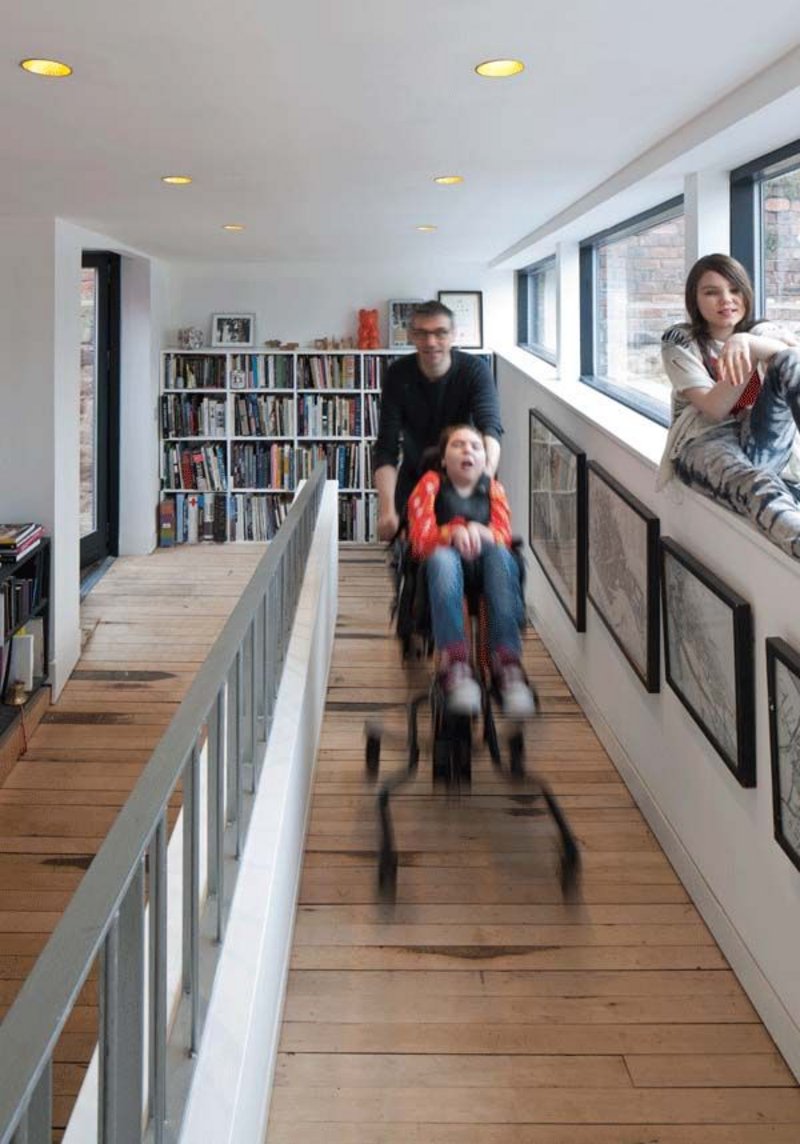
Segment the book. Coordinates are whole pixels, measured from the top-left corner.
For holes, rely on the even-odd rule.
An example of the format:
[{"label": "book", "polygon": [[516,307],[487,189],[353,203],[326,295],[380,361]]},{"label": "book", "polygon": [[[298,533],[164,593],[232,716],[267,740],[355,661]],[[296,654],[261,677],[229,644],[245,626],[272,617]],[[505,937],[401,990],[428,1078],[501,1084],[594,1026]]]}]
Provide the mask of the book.
[{"label": "book", "polygon": [[176,536],[175,523],[176,525],[175,512],[175,503],[173,498],[165,498],[159,504],[159,545],[165,547],[169,547],[175,544]]},{"label": "book", "polygon": [[41,544],[41,535],[36,537],[33,541],[27,542],[21,549],[4,549],[0,550],[0,565],[16,564],[26,557]]},{"label": "book", "polygon": [[37,530],[41,533],[44,528],[40,525],[31,522],[22,524],[0,524],[0,548],[12,548],[21,545],[24,541],[32,536]]}]

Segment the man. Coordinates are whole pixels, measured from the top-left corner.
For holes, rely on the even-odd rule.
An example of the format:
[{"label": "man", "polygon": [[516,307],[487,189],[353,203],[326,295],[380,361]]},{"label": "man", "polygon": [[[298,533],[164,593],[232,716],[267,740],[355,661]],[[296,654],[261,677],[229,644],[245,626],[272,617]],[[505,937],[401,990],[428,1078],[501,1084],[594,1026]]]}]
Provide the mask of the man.
[{"label": "man", "polygon": [[438,445],[441,432],[451,424],[471,424],[483,435],[486,455],[486,472],[493,477],[499,462],[502,431],[496,387],[487,367],[480,358],[453,349],[453,313],[437,300],[415,306],[409,332],[416,351],[395,361],[387,371],[382,390],[379,429],[373,455],[374,478],[379,500],[378,513],[378,535],[381,540],[389,540],[396,534],[409,494],[422,474],[422,457],[429,447]]}]

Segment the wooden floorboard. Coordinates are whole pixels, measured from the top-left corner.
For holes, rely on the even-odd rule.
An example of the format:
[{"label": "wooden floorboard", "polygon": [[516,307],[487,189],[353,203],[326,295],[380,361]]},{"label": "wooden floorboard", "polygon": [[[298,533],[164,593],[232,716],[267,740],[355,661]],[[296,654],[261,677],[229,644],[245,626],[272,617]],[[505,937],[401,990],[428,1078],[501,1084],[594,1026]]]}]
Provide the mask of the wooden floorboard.
[{"label": "wooden floorboard", "polygon": [[432,791],[424,743],[419,777],[392,800],[400,861],[396,905],[377,899],[375,789],[365,782],[363,721],[380,717],[385,729],[381,771],[404,766],[404,714],[392,705],[427,682],[427,665],[403,669],[387,621],[390,587],[381,552],[353,547],[341,551],[337,633],[318,763],[269,1129],[268,1144],[791,1144],[800,1140],[800,1090],[544,648],[532,631],[525,640],[525,663],[539,690],[543,710],[527,734],[527,762],[551,783],[579,840],[585,869],[579,902],[564,905],[556,878],[552,830],[531,799],[494,774],[483,750],[473,761],[472,792],[457,799]]},{"label": "wooden floorboard", "polygon": [[[263,553],[263,546],[228,545],[214,548],[160,550],[148,557],[119,558],[86,598],[80,611],[84,642],[81,659],[58,700],[31,735],[27,752],[10,771],[0,791],[0,1013],[10,1006],[127,797]],[[56,1049],[54,1072],[54,1139],[58,1139],[69,1116],[96,1041],[96,988],[93,976],[85,986]],[[171,818],[178,811],[178,794],[171,802]]]}]

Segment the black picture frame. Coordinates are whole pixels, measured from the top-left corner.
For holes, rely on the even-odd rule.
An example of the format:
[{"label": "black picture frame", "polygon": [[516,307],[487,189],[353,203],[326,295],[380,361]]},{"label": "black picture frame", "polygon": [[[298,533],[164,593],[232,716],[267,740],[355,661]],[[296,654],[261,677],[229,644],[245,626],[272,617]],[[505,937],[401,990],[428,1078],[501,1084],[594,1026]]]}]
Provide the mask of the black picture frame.
[{"label": "black picture frame", "polygon": [[474,290],[440,290],[437,295],[438,301],[449,308],[453,313],[453,322],[454,334],[453,343],[456,347],[464,349],[479,349],[483,347],[483,298],[482,291]]},{"label": "black picture frame", "polygon": [[800,871],[800,655],[785,640],[770,636],[766,641],[766,657],[767,671],[774,837],[795,867]]},{"label": "black picture frame", "polygon": [[658,584],[659,578],[658,545],[660,526],[658,517],[599,464],[590,460],[587,465],[587,516],[588,524],[587,595],[600,618],[649,694],[660,690],[660,636]]},{"label": "black picture frame", "polygon": [[756,785],[754,662],[752,611],[750,604],[684,548],[669,537],[661,539],[661,571],[666,679],[671,688],[740,784],[749,789]]},{"label": "black picture frame", "polygon": [[586,454],[537,409],[529,410],[529,547],[577,631],[584,632],[586,627]]}]

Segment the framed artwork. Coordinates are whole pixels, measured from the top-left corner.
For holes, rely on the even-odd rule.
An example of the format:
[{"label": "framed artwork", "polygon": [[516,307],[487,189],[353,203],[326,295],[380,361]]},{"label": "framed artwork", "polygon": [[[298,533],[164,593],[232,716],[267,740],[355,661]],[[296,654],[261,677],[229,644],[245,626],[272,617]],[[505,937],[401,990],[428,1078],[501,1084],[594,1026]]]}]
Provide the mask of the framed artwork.
[{"label": "framed artwork", "polygon": [[800,655],[783,639],[769,637],[766,641],[774,834],[776,840],[796,867],[800,870]]},{"label": "framed artwork", "polygon": [[461,348],[482,348],[483,341],[482,291],[438,291],[438,301],[452,310],[454,317],[454,345]]},{"label": "framed artwork", "polygon": [[211,346],[221,348],[247,346],[253,345],[255,340],[255,314],[225,314],[213,314],[211,325],[212,334],[211,339]]},{"label": "framed artwork", "polygon": [[683,548],[668,537],[661,540],[661,559],[666,675],[667,682],[742,786],[755,787],[755,714],[752,615],[750,605]]},{"label": "framed artwork", "polygon": [[588,596],[600,617],[649,693],[659,691],[659,635],[658,560],[659,521],[657,517],[597,463],[590,461],[587,466],[588,532]]},{"label": "framed artwork", "polygon": [[388,306],[389,349],[413,349],[409,331],[411,320],[415,306],[423,302],[422,298],[390,300]]},{"label": "framed artwork", "polygon": [[586,564],[586,455],[537,410],[531,409],[529,416],[529,545],[554,591],[578,632],[585,632]]}]

